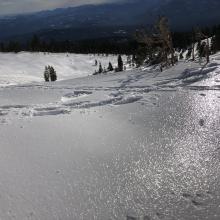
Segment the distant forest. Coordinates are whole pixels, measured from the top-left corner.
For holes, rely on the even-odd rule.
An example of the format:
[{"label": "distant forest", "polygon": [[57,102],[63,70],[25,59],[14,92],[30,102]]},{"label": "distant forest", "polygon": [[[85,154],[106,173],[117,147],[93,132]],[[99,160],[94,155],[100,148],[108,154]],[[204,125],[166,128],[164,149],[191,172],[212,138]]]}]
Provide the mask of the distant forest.
[{"label": "distant forest", "polygon": [[[138,52],[139,45],[135,38],[136,37],[124,38],[109,38],[95,39],[79,41],[57,41],[53,39],[45,41],[46,40],[41,39],[35,34],[30,40],[25,43],[14,41],[4,42],[0,43],[0,52],[18,52],[22,51],[39,52],[53,52],[60,53],[65,52],[86,54],[90,53],[103,54],[122,54],[133,55]],[[194,30],[186,32],[174,32],[172,33],[174,48],[179,49],[185,49],[189,48],[192,43],[197,41],[194,35]],[[214,46],[216,51],[220,50],[220,25],[204,28],[203,27],[202,32],[210,37],[214,37]]]},{"label": "distant forest", "polygon": [[57,41],[53,39],[46,41],[42,40],[36,35],[34,35],[31,40],[30,40],[25,43],[21,43],[17,41],[11,41],[4,43],[0,43],[0,52],[18,52],[22,51],[37,52],[48,52],[61,53],[65,52],[74,53],[87,54],[91,53],[98,54],[132,54],[135,52],[138,45],[136,41],[132,39],[114,38],[95,39],[78,41],[68,41],[70,40],[62,41]]}]

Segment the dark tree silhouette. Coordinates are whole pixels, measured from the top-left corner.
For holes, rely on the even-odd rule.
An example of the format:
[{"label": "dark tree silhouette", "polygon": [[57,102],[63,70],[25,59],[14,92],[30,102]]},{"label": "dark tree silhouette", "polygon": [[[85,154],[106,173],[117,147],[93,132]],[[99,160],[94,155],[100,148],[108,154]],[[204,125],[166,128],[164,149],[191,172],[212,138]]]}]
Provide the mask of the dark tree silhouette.
[{"label": "dark tree silhouette", "polygon": [[111,62],[109,62],[108,69],[107,67],[108,71],[113,71],[114,69]]},{"label": "dark tree silhouette", "polygon": [[118,71],[123,71],[123,61],[121,55],[119,55],[118,58]]},{"label": "dark tree silhouette", "polygon": [[49,82],[50,78],[50,76],[49,67],[47,66],[45,67],[44,76],[45,82]]}]

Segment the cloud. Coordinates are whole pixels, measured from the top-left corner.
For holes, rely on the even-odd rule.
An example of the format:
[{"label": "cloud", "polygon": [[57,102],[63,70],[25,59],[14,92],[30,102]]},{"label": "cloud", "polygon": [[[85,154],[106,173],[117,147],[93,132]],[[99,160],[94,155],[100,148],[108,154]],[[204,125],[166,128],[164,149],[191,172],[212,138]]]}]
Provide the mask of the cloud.
[{"label": "cloud", "polygon": [[1,15],[6,14],[14,14],[30,12],[45,10],[63,7],[76,6],[87,4],[99,4],[109,2],[118,2],[115,0],[0,0],[0,13]]}]

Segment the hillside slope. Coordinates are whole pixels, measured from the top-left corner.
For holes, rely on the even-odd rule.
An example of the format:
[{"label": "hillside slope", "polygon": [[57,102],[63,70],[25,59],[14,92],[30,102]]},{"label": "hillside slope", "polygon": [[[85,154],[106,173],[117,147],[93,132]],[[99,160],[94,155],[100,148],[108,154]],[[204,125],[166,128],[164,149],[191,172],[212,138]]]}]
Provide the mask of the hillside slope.
[{"label": "hillside slope", "polygon": [[134,219],[142,218],[155,220],[162,219],[199,220],[212,219],[220,219],[219,206],[220,165],[219,154],[220,122],[220,54],[213,56],[210,64],[203,71],[198,63],[183,62],[161,73],[157,69],[146,67],[126,72],[72,79],[51,83],[40,82],[6,87],[0,89],[0,193],[0,218],[5,220],[16,219],[46,219],[51,220],[58,219],[67,220],[114,219],[121,220],[130,215]]},{"label": "hillside slope", "polygon": [[21,84],[33,82],[40,82],[44,81],[43,73],[44,75],[45,66],[50,65],[54,67],[57,72],[59,81],[61,80],[77,78],[86,76],[91,75],[96,71],[98,71],[99,66],[94,66],[96,59],[98,63],[101,62],[103,68],[107,68],[110,61],[115,68],[117,61],[117,56],[113,55],[104,56],[92,55],[73,54],[67,53],[61,53],[57,54],[53,53],[37,53],[21,52],[19,53],[0,53],[0,86],[5,87],[4,86]]}]

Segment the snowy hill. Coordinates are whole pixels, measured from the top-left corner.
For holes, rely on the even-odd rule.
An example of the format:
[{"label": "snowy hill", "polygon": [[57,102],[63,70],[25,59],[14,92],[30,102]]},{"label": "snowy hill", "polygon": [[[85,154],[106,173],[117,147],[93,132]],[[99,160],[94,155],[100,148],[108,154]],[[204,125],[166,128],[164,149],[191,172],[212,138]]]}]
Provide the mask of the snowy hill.
[{"label": "snowy hill", "polygon": [[44,53],[34,53],[22,52],[17,54],[13,53],[0,53],[0,86],[6,86],[14,84],[19,84],[33,82],[41,82],[44,80],[43,75],[45,66],[52,65],[56,70],[58,74],[58,79],[60,80],[76,78],[91,75],[99,68],[94,65],[96,60],[101,63],[103,67],[107,68],[110,61],[115,66],[117,62],[117,56],[111,55],[107,56],[87,55],[62,53],[58,54]]},{"label": "snowy hill", "polygon": [[[133,219],[138,219],[142,218],[156,220],[161,219],[200,220],[220,218],[219,209],[220,160],[219,162],[220,114],[220,54],[212,55],[210,64],[203,70],[198,63],[188,62],[180,62],[175,66],[161,73],[156,68],[143,67],[139,69],[118,73],[69,79],[75,74],[66,75],[70,69],[72,56],[60,58],[60,55],[32,55],[32,62],[29,54],[18,54],[18,59],[22,59],[34,65],[28,69],[26,63],[22,62],[22,68],[28,71],[25,75],[40,70],[44,60],[58,63],[60,67],[59,73],[64,79],[67,75],[68,80],[59,81],[54,83],[37,82],[0,88],[0,195],[0,218],[5,220],[16,219],[43,219],[82,220],[99,219],[103,220],[112,219],[122,220],[129,216]],[[13,79],[13,70],[17,79],[19,66],[15,65],[7,54],[1,54],[1,60],[8,61],[8,69],[4,68],[0,70],[0,79],[5,72],[10,73],[8,80]],[[84,63],[84,61],[78,59],[76,63]]]}]

